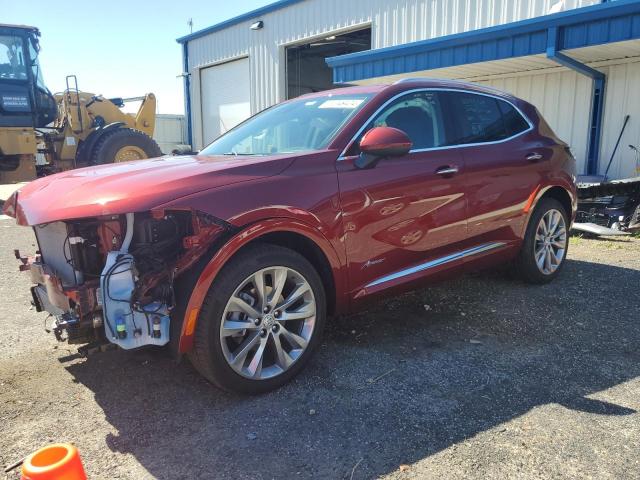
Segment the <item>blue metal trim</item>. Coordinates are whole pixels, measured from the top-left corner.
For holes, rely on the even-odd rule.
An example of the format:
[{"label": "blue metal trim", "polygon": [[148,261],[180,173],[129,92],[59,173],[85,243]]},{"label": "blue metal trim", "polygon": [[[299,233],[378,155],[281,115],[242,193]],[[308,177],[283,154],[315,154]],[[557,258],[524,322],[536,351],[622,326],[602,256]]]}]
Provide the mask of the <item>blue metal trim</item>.
[{"label": "blue metal trim", "polygon": [[281,0],[240,15],[198,31],[192,33],[188,35],[181,37],[176,40],[179,43],[185,43],[194,39],[199,38],[211,33],[221,30],[248,20],[253,20],[260,16],[273,12],[294,4],[299,3],[305,0]]},{"label": "blue metal trim", "polygon": [[547,57],[553,60],[559,64],[576,71],[581,74],[590,77],[593,81],[592,93],[593,97],[587,149],[586,175],[596,175],[598,172],[600,144],[602,128],[606,79],[605,74],[578,61],[560,52],[560,36],[557,27],[550,27],[548,34],[548,38]]},{"label": "blue metal trim", "polygon": [[183,68],[184,90],[185,114],[187,125],[187,138],[193,152],[192,124],[191,107],[190,84],[189,59],[188,50],[188,43],[183,43]]},{"label": "blue metal trim", "polygon": [[588,46],[640,38],[640,0],[618,0],[492,27],[396,46],[328,58],[326,62],[333,70],[334,83],[342,83],[369,78],[413,72],[546,53],[549,29],[554,27],[558,29],[558,50]]},{"label": "blue metal trim", "polygon": [[497,248],[501,247],[505,245],[503,242],[495,242],[477,246],[469,249],[451,254],[444,257],[438,258],[413,267],[396,272],[379,278],[366,285],[365,288],[368,288],[416,273],[464,258],[468,256],[474,255]]}]

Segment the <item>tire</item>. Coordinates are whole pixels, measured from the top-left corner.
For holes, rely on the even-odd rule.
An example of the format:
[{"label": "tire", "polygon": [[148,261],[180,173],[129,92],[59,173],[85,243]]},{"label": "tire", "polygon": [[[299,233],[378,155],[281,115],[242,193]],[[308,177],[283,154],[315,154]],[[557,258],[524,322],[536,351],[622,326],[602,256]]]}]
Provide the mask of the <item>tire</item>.
[{"label": "tire", "polygon": [[[562,204],[554,198],[548,197],[542,199],[536,207],[530,218],[519,255],[515,263],[516,271],[519,277],[528,283],[537,284],[544,284],[553,280],[560,272],[564,265],[568,249],[569,231],[569,223],[568,214]],[[558,227],[547,236],[539,230],[543,218],[552,222],[558,220]],[[550,250],[550,257],[543,253],[545,249]],[[542,256],[537,256],[535,252],[542,252]],[[543,256],[541,267],[538,262]],[[540,234],[538,242],[535,238]]]},{"label": "tire", "polygon": [[[146,158],[153,158],[162,156],[162,152],[157,144],[151,137],[140,131],[128,128],[118,128],[106,133],[96,143],[90,155],[90,165],[99,165],[112,163],[120,161],[127,161],[138,160]],[[131,147],[128,151],[126,147]]]},{"label": "tire", "polygon": [[[291,380],[304,368],[320,341],[326,320],[326,296],[320,277],[312,265],[297,252],[276,245],[258,244],[240,252],[223,268],[211,287],[202,306],[195,332],[194,347],[188,356],[195,368],[208,380],[224,390],[248,394],[258,394],[278,388]],[[264,305],[257,293],[256,275],[263,279],[265,296],[272,307],[269,311],[259,308]],[[281,285],[282,294],[274,301],[273,285]],[[237,299],[246,305],[240,309]],[[285,317],[306,317],[296,320]],[[255,314],[245,313],[252,308]],[[289,302],[282,310],[277,308]],[[276,279],[287,279],[281,282]]]}]

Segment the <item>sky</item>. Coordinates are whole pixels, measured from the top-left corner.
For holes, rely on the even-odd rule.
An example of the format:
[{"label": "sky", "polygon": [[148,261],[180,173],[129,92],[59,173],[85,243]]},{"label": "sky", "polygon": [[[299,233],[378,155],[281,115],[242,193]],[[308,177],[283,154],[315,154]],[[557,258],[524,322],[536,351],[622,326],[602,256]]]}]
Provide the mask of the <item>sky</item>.
[{"label": "sky", "polygon": [[129,0],[110,0],[103,2],[68,0],[58,3],[40,0],[0,0],[0,23],[31,25],[40,28],[40,60],[45,82],[53,93],[65,89],[65,77],[70,74],[77,75],[80,90],[110,97],[131,97],[153,92],[157,98],[158,113],[184,113],[182,71],[181,47],[174,39],[189,33],[188,20],[193,18],[193,31],[201,29],[273,2],[273,0],[209,0],[155,0],[151,1]]}]

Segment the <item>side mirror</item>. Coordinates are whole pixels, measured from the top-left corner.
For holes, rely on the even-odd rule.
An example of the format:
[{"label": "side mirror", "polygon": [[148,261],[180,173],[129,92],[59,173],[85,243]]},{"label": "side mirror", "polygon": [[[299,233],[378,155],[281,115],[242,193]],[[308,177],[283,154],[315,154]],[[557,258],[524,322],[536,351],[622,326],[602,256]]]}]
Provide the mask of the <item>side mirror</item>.
[{"label": "side mirror", "polygon": [[412,143],[407,134],[398,129],[390,127],[375,127],[366,133],[361,140],[359,145],[361,153],[359,157],[354,163],[357,168],[370,168],[374,166],[380,158],[406,155],[411,149]]}]

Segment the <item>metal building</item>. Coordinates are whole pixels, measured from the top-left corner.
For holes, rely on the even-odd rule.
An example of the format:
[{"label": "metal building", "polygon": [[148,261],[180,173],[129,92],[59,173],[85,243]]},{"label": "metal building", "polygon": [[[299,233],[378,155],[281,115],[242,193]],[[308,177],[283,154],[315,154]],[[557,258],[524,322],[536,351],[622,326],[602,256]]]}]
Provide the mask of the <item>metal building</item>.
[{"label": "metal building", "polygon": [[185,116],[172,114],[157,114],[153,138],[159,146],[161,150],[164,154],[171,154],[175,152],[185,152],[190,150],[189,142],[187,132]]},{"label": "metal building", "polygon": [[536,105],[560,137],[570,144],[582,173],[603,173],[627,114],[631,116],[608,176],[627,177],[638,174],[629,144],[640,144],[640,0],[283,0],[178,39],[183,48],[187,128],[194,149],[199,149],[250,115],[287,98],[345,83],[388,83],[400,78],[424,76],[460,79],[487,84],[512,93]]}]

